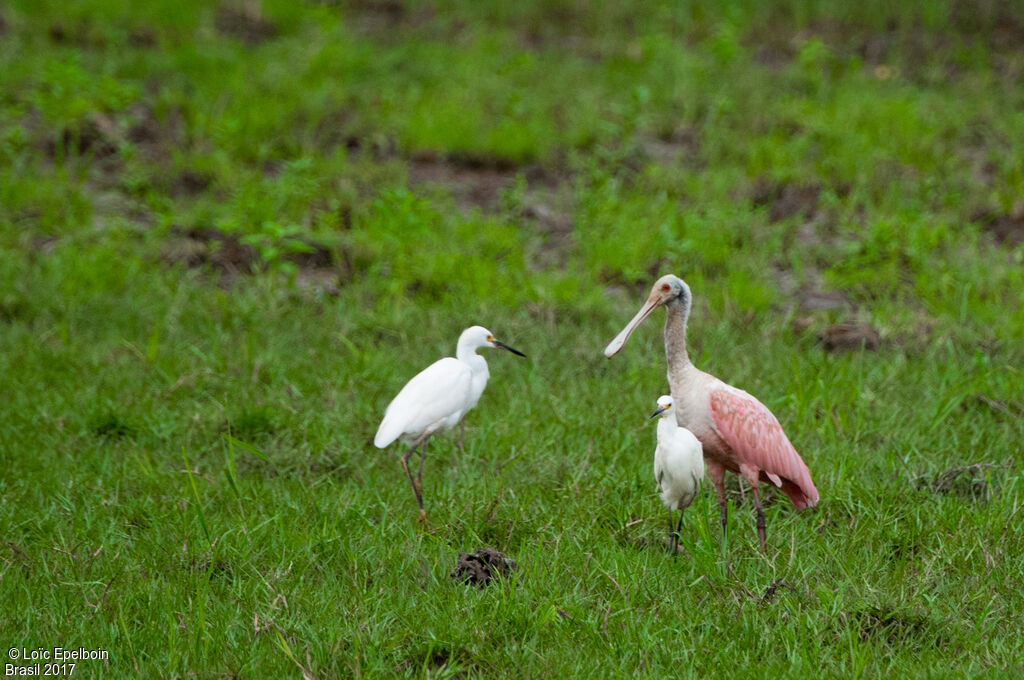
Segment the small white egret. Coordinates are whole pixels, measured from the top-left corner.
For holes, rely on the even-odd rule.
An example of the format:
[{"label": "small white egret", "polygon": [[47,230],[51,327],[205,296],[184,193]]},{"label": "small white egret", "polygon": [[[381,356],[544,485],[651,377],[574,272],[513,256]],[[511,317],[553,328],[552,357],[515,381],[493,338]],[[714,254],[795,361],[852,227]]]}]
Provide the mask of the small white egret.
[{"label": "small white egret", "polygon": [[[432,364],[411,379],[390,403],[374,439],[374,445],[382,449],[399,439],[411,446],[400,460],[413,488],[419,508],[421,521],[426,519],[422,498],[421,480],[427,442],[434,433],[452,428],[477,404],[486,386],[489,376],[487,361],[475,351],[482,347],[500,348],[524,357],[523,353],[497,340],[489,330],[480,326],[472,326],[463,331],[459,337],[455,358],[445,357]],[[408,465],[408,460],[417,448],[421,449],[418,473],[414,479]]]},{"label": "small white egret", "polygon": [[[676,555],[684,511],[693,501],[699,491],[704,474],[704,463],[701,443],[690,430],[678,425],[671,396],[663,395],[657,401],[658,408],[649,418],[661,417],[657,426],[657,444],[654,461],[654,473],[662,499],[669,511],[669,530],[671,537],[671,552]],[[680,512],[678,524],[673,532],[672,513],[677,508]]]}]

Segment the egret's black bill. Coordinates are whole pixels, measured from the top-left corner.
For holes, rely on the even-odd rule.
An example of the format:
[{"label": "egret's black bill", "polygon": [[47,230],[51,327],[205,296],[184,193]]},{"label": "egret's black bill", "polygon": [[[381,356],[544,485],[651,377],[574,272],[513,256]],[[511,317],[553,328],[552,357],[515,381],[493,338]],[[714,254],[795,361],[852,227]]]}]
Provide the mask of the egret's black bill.
[{"label": "egret's black bill", "polygon": [[494,345],[501,348],[506,350],[512,353],[525,358],[527,356],[519,351],[499,341],[495,340]]},{"label": "egret's black bill", "polygon": [[650,416],[649,419],[653,419],[658,416],[662,413],[667,410],[668,407],[660,407],[654,411]]}]

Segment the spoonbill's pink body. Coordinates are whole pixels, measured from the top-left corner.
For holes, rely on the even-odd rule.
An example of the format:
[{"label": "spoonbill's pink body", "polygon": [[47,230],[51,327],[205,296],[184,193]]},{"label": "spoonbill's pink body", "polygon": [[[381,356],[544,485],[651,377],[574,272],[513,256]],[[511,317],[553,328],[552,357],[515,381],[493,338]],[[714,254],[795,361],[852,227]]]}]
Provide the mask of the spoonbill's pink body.
[{"label": "spoonbill's pink body", "polygon": [[690,430],[701,443],[709,477],[717,490],[723,531],[727,523],[727,503],[724,484],[725,470],[741,474],[752,487],[759,540],[762,550],[766,551],[766,529],[759,491],[760,482],[772,483],[783,491],[798,509],[815,506],[819,497],[808,469],[771,411],[753,396],[695,367],[690,360],[686,348],[686,325],[693,301],[688,285],[677,277],[668,274],[656,282],[648,299],[638,313],[605,349],[605,355],[610,358],[620,350],[638,325],[659,306],[666,306],[667,315],[664,333],[669,382],[678,424]]}]

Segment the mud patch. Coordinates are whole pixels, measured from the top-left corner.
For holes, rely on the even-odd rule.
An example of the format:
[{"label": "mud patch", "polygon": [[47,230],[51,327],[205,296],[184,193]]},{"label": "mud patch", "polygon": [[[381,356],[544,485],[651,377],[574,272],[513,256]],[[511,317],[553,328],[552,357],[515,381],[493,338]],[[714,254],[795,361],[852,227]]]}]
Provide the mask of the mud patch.
[{"label": "mud patch", "polygon": [[56,136],[45,143],[45,150],[51,158],[90,154],[97,159],[107,158],[116,154],[120,134],[116,124],[111,118],[101,114],[93,114],[76,124],[65,128],[59,131]]},{"label": "mud patch", "polygon": [[131,29],[128,36],[128,41],[131,46],[141,49],[147,49],[156,47],[158,43],[158,37],[156,32],[153,28],[146,26],[138,26]]},{"label": "mud patch", "polygon": [[[249,273],[266,266],[256,247],[244,242],[241,235],[206,227],[173,228],[163,247],[162,258],[166,262],[183,264],[190,268],[208,267],[221,274],[233,275]],[[323,244],[307,240],[301,240],[303,248],[285,255],[283,259],[298,266],[301,272],[319,272],[313,278],[319,281],[326,277],[318,275],[325,272],[327,277],[333,276],[335,260],[333,252]]]},{"label": "mud patch", "polygon": [[164,260],[173,263],[181,263],[191,268],[209,267],[222,274],[235,274],[251,272],[258,259],[258,253],[253,246],[242,243],[238,235],[225,233],[213,228],[194,227],[186,229],[172,229],[172,235],[165,243],[162,256]]},{"label": "mud patch", "polygon": [[978,213],[972,217],[972,221],[979,223],[982,229],[993,237],[996,242],[1007,247],[1014,248],[1024,243],[1024,202],[1016,205],[1010,214],[998,214],[987,212]]},{"label": "mud patch", "polygon": [[49,26],[48,33],[50,39],[54,44],[87,49],[94,48],[98,49],[106,47],[108,42],[107,37],[100,31],[95,30],[89,22],[86,21],[69,25],[59,22],[55,22]]},{"label": "mud patch", "polygon": [[774,223],[800,216],[808,220],[816,214],[821,191],[821,187],[817,184],[803,185],[792,183],[780,183],[761,177],[756,181],[751,194],[752,203],[755,208],[768,207],[769,220]]},{"label": "mud patch", "polygon": [[666,166],[680,166],[691,167],[700,166],[701,139],[699,127],[682,125],[672,130],[664,131],[652,139],[644,139],[640,141],[639,148],[643,158],[650,162]]},{"label": "mud patch", "polygon": [[461,210],[476,207],[491,209],[496,208],[501,190],[507,187],[514,177],[517,166],[507,159],[463,154],[441,156],[431,151],[421,151],[412,156],[409,168],[409,175],[411,184],[443,187],[451,193]]},{"label": "mud patch", "polygon": [[276,25],[261,16],[259,3],[252,3],[246,2],[243,8],[238,8],[227,5],[222,5],[216,15],[214,25],[217,32],[224,36],[237,39],[250,47],[258,45],[277,36],[278,32]]},{"label": "mud patch", "polygon": [[430,3],[422,3],[418,7],[410,6],[397,0],[350,0],[339,4],[345,7],[345,13],[351,26],[359,33],[380,35],[386,38],[398,38],[402,29],[421,27],[435,18],[437,12]]},{"label": "mud patch", "polygon": [[169,194],[174,198],[187,197],[194,197],[206,191],[211,185],[213,178],[208,174],[194,170],[186,169],[171,182]]},{"label": "mud patch", "polygon": [[527,173],[528,187],[520,205],[519,217],[523,227],[536,235],[532,256],[528,258],[529,265],[536,271],[554,268],[565,268],[570,255],[576,246],[574,237],[575,227],[572,193],[558,189],[558,179],[545,173]]},{"label": "mud patch", "polygon": [[877,330],[865,323],[838,323],[830,326],[821,331],[818,336],[818,340],[826,351],[832,352],[863,349],[876,352],[881,346],[881,339]]},{"label": "mud patch", "polygon": [[519,568],[517,563],[492,547],[486,547],[473,554],[465,553],[459,553],[457,564],[450,575],[453,580],[461,583],[483,587],[499,577],[507,577]]},{"label": "mud patch", "polygon": [[811,312],[827,310],[855,310],[855,305],[851,297],[844,291],[803,290],[799,294],[799,309],[803,312]]},{"label": "mud patch", "polygon": [[180,109],[173,109],[162,117],[158,117],[150,108],[140,105],[132,108],[131,115],[134,120],[125,134],[125,138],[130,142],[145,149],[153,150],[172,145],[182,145],[185,141],[185,119]]},{"label": "mud patch", "polygon": [[920,477],[915,480],[915,487],[919,490],[927,491],[938,494],[955,496],[968,500],[985,503],[989,501],[991,496],[991,488],[986,471],[997,466],[990,463],[977,463],[951,468],[933,476],[928,475]]}]

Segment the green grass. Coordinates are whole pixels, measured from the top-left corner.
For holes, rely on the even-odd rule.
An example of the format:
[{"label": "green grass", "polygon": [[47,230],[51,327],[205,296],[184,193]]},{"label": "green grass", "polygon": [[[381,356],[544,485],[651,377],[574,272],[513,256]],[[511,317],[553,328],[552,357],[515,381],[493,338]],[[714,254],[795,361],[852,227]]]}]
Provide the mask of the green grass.
[{"label": "green grass", "polygon": [[[1024,423],[1024,245],[1020,3],[697,3],[380,3],[14,2],[0,6],[0,607],[0,640],[9,646],[106,648],[110,662],[80,662],[85,677],[603,677],[644,676],[1016,677],[1024,670],[1021,506]],[[805,514],[768,493],[769,555],[759,553],[751,508],[739,501],[724,540],[710,488],[688,509],[679,559],[659,549],[666,520],[650,475],[655,431],[644,419],[666,388],[658,312],[612,362],[600,354],[662,272],[684,276],[697,296],[689,337],[697,365],[756,395],[777,414],[810,468],[823,500]],[[431,442],[423,480],[431,530],[417,526],[415,501],[393,450],[380,452],[370,443],[386,404],[408,378],[453,348],[460,330],[479,322],[530,357],[488,353],[493,381],[470,419],[463,454],[444,436]],[[508,581],[478,590],[449,579],[459,553],[494,544],[521,565]],[[826,352],[817,336],[840,321],[877,329],[877,351]],[[814,310],[811,293],[840,302]],[[980,463],[953,481],[944,471]]]}]

